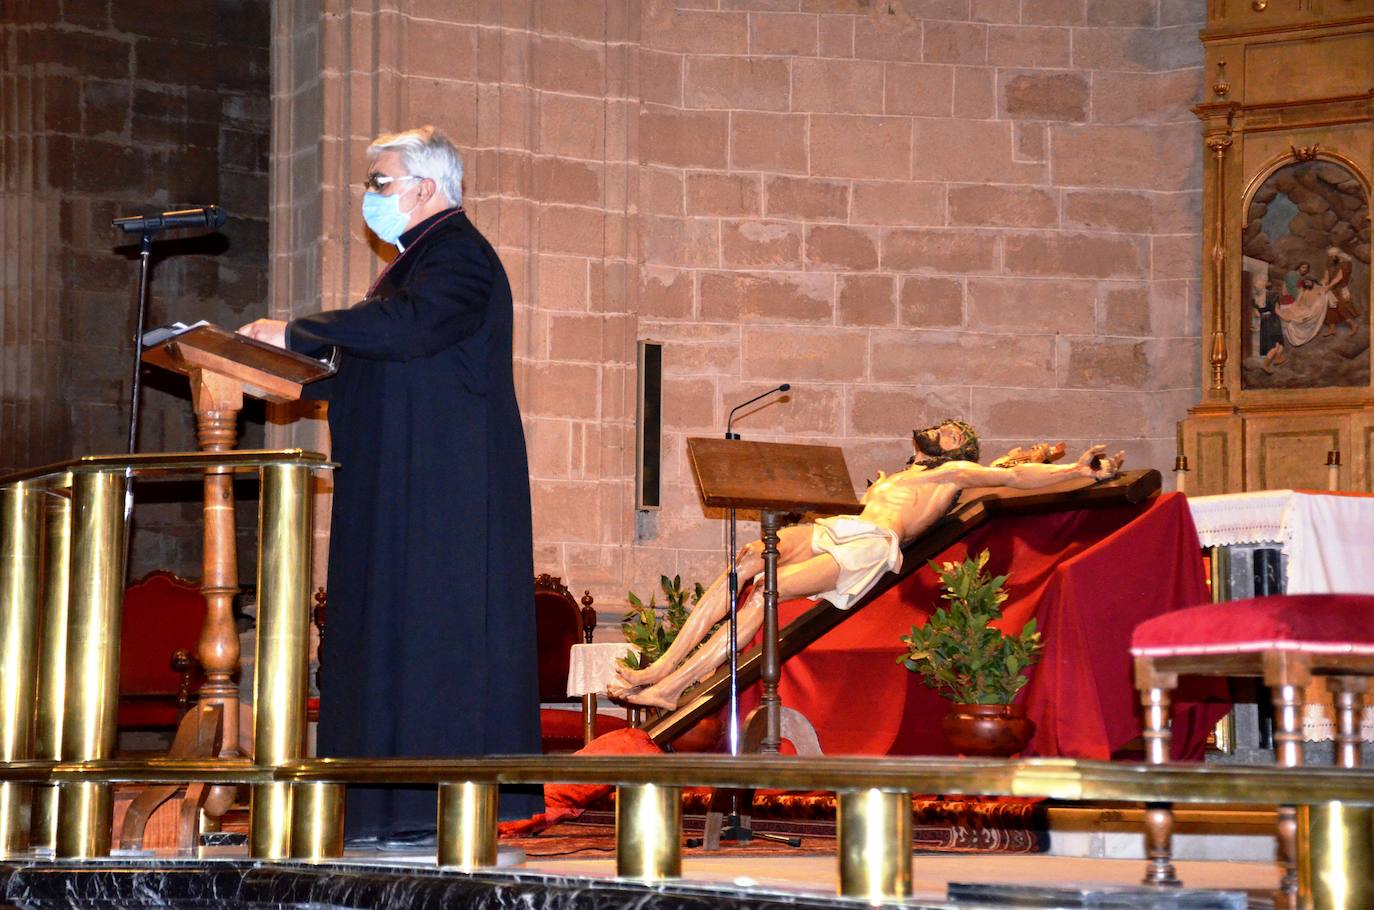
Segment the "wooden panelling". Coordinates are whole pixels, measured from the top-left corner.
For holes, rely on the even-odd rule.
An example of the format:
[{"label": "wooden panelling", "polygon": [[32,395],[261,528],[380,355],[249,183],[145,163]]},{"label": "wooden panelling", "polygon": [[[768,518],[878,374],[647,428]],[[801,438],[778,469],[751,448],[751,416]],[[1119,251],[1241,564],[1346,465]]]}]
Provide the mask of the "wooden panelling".
[{"label": "wooden panelling", "polygon": [[1358,94],[1367,91],[1374,82],[1374,32],[1328,38],[1321,41],[1322,66],[1312,66],[1314,38],[1248,46],[1245,53],[1246,104],[1303,101]]},{"label": "wooden panelling", "polygon": [[1233,491],[1228,477],[1233,445],[1229,434],[1224,431],[1214,432],[1201,432],[1197,434],[1197,446],[1189,492],[1193,495],[1214,495]]},{"label": "wooden panelling", "polygon": [[1345,418],[1312,418],[1269,417],[1246,420],[1246,489],[1279,489],[1284,488],[1325,489],[1327,485],[1326,455],[1330,451],[1343,449],[1342,440],[1348,438]]}]

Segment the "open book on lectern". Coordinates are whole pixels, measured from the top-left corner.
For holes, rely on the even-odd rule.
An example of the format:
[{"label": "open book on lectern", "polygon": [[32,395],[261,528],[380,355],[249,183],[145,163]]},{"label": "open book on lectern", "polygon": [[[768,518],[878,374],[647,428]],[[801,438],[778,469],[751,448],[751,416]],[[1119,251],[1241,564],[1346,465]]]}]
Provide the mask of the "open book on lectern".
[{"label": "open book on lectern", "polygon": [[[260,341],[237,333],[232,333],[206,320],[200,320],[190,324],[179,322],[153,329],[144,333],[142,341],[145,349],[153,348],[165,342],[202,328],[212,329],[211,333],[201,333],[200,337],[209,336],[221,337],[224,343],[242,343],[253,347],[266,348],[278,353],[285,353],[310,360],[314,359]],[[318,362],[328,368],[329,372],[322,375],[330,375],[335,371],[337,363],[337,350],[332,348],[330,356],[325,358],[318,358]]]},{"label": "open book on lectern", "polygon": [[206,370],[241,381],[249,394],[271,401],[291,401],[299,397],[301,386],[332,375],[336,370],[336,354],[322,360],[294,352],[230,331],[205,320],[189,325],[179,323],[146,332],[143,337],[145,361],[185,375],[195,370]]}]

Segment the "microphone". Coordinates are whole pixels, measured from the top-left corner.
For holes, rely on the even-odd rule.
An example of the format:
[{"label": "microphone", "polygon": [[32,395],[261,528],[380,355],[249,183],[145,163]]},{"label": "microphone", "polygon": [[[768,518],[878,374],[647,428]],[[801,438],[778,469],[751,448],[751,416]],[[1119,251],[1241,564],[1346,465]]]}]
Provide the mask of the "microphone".
[{"label": "microphone", "polygon": [[790,383],[783,383],[778,386],[754,397],[732,409],[727,420],[727,427],[725,435],[725,439],[739,439],[738,434],[733,434],[731,430],[733,419],[737,411],[772,394],[786,392],[790,390]]},{"label": "microphone", "polygon": [[225,223],[228,216],[219,206],[210,205],[184,210],[165,212],[157,215],[141,216],[130,216],[113,219],[112,225],[127,233],[133,234],[138,233],[148,234],[170,229],[197,228],[217,229]]}]

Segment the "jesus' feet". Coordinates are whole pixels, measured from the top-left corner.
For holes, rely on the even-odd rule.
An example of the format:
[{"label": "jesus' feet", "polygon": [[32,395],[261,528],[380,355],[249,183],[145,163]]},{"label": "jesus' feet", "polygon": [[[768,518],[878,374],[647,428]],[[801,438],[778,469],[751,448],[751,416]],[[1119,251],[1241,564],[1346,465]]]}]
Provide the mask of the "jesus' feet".
[{"label": "jesus' feet", "polygon": [[639,669],[632,669],[622,665],[617,667],[617,674],[627,687],[640,687],[655,683],[664,676],[669,668],[658,668],[658,661],[646,667]]},{"label": "jesus' feet", "polygon": [[666,693],[654,685],[637,691],[631,691],[622,698],[634,704],[673,710],[677,708],[678,700],[678,693]]},{"label": "jesus' feet", "polygon": [[620,685],[612,683],[607,686],[606,694],[613,699],[624,701],[633,701],[633,696],[639,693],[643,687],[639,686],[632,686]]}]

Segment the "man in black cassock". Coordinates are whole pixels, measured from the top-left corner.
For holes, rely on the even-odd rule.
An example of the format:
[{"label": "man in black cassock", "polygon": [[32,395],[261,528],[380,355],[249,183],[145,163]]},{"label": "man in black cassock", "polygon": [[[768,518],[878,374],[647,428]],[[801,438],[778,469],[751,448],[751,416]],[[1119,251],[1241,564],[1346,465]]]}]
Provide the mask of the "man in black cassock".
[{"label": "man in black cassock", "polygon": [[[262,319],[239,331],[311,356],[339,352],[338,373],[306,389],[308,395],[327,400],[335,485],[329,559],[329,614],[324,646],[318,753],[322,756],[409,757],[528,753],[540,752],[530,506],[526,449],[512,377],[512,296],[498,255],[461,209],[463,164],[444,134],[429,126],[376,139],[367,151],[371,163],[362,210],[370,230],[400,250],[361,303],[282,322]],[[349,838],[416,839],[435,829],[436,790],[349,787],[347,817]],[[522,817],[543,809],[537,793],[503,793],[501,816]]]}]

